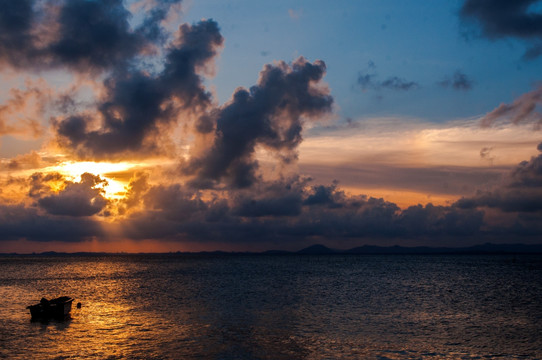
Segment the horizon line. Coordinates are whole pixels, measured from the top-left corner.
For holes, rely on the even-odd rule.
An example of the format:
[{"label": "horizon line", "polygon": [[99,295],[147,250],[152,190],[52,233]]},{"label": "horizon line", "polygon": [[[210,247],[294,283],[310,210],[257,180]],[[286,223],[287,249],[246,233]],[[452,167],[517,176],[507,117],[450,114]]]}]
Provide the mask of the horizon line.
[{"label": "horizon line", "polygon": [[516,253],[525,254],[537,254],[542,253],[542,243],[538,244],[512,243],[499,244],[486,242],[474,245],[457,247],[441,246],[411,246],[393,245],[389,246],[369,245],[368,244],[346,249],[331,248],[321,244],[314,244],[298,250],[289,250],[275,249],[259,251],[240,251],[214,250],[190,251],[148,252],[129,252],[123,251],[119,252],[97,251],[77,251],[73,252],[57,251],[32,252],[26,253],[12,252],[8,253],[0,252],[0,256],[12,256],[16,255],[27,256],[60,255],[171,255],[178,254],[188,255],[209,254],[238,255],[244,254],[249,255],[324,255],[344,255],[399,254],[411,255],[420,254],[489,254],[493,253],[500,254],[512,254]]}]

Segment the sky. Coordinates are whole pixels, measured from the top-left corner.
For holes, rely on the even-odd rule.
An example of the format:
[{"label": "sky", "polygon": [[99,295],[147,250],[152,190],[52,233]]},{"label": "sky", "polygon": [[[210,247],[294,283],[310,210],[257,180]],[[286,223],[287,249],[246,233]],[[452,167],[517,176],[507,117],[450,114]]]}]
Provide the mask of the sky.
[{"label": "sky", "polygon": [[386,246],[466,246],[483,243],[542,243],[542,1],[522,0],[393,1],[389,0],[337,1],[276,1],[272,2],[201,0],[0,0],[0,252],[84,251],[149,252],[221,250],[232,251],[295,250],[317,243],[336,248],[349,248],[366,244]]}]

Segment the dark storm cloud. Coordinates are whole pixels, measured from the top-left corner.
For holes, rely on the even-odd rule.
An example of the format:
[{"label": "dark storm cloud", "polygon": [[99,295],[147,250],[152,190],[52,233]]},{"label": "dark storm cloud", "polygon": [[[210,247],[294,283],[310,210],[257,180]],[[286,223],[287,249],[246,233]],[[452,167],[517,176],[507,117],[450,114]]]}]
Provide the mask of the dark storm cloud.
[{"label": "dark storm cloud", "polygon": [[538,0],[516,0],[512,1],[506,0],[466,0],[460,12],[463,17],[472,18],[479,22],[486,36],[493,38],[511,36],[525,38],[542,37],[542,14],[536,13],[529,11],[530,6],[540,1]]},{"label": "dark storm cloud", "polygon": [[32,24],[34,15],[32,7],[34,1],[30,0],[13,1],[7,0],[0,0],[0,59],[5,62],[22,66],[26,65],[29,57],[32,58],[36,55],[34,53],[32,34],[30,32],[32,28]]},{"label": "dark storm cloud", "polygon": [[203,87],[201,78],[197,73],[199,69],[207,64],[216,54],[217,49],[222,43],[223,39],[219,32],[217,23],[212,20],[205,20],[191,26],[185,24],[180,27],[178,35],[180,41],[168,49],[164,69],[156,77],[138,69],[114,72],[105,82],[106,94],[98,106],[98,112],[103,122],[99,130],[90,129],[90,124],[96,119],[83,115],[75,115],[55,123],[60,144],[75,151],[81,157],[113,158],[126,152],[151,154],[157,151],[160,144],[156,141],[147,141],[149,136],[158,135],[158,127],[175,122],[180,111],[184,109],[194,112],[201,112],[211,103],[211,96]]},{"label": "dark storm cloud", "polygon": [[344,194],[336,191],[336,183],[330,186],[318,185],[313,187],[313,191],[306,198],[302,204],[311,206],[316,205],[322,205],[334,207],[336,206],[340,207]]},{"label": "dark storm cloud", "polygon": [[168,39],[168,35],[161,26],[161,22],[166,19],[171,7],[182,2],[182,0],[162,0],[154,4],[153,8],[148,12],[144,20],[142,25],[137,29],[138,32],[143,34],[145,38],[158,43],[164,43]]},{"label": "dark storm cloud", "polygon": [[[540,234],[532,217],[521,217],[521,227],[489,229],[483,219],[484,213],[474,206],[451,206],[418,205],[402,210],[393,203],[370,197],[349,195],[338,189],[336,184],[307,186],[307,181],[297,178],[262,184],[256,189],[230,193],[231,198],[205,197],[182,184],[150,186],[139,176],[134,196],[144,203],[142,210],[132,212],[123,220],[119,220],[119,230],[122,235],[135,239],[164,239],[182,241],[244,243],[291,243],[322,240],[359,239],[425,239],[432,242],[444,237],[459,239],[466,238],[479,239],[498,230],[509,235],[520,233],[534,235]],[[57,195],[58,202],[54,206],[63,211],[40,213],[40,207],[0,206],[0,240],[23,238],[42,241],[81,241],[95,236],[100,237],[105,236],[102,229],[88,216],[68,216],[73,215],[92,215],[89,198],[93,186],[99,179],[84,179],[79,183],[74,183],[79,189],[67,187]],[[78,204],[88,213],[67,214],[78,211],[73,207],[67,210],[68,201]],[[51,199],[42,192],[38,197],[42,199]]]},{"label": "dark storm cloud", "polygon": [[143,39],[131,30],[128,21],[130,15],[129,11],[125,8],[122,0],[69,0],[63,4],[58,15],[59,31],[58,37],[47,47],[51,54],[63,64],[81,69],[90,67],[107,68],[134,56],[144,43]]},{"label": "dark storm cloud", "polygon": [[35,208],[29,208],[19,204],[17,205],[0,205],[0,241],[25,239],[36,241],[53,241],[76,242],[87,240],[97,237],[103,237],[105,234],[102,226],[100,223],[89,218],[81,217],[70,217],[45,215]]},{"label": "dark storm cloud", "polygon": [[491,125],[500,119],[508,119],[515,124],[526,122],[531,122],[539,126],[542,125],[542,116],[539,110],[542,103],[542,86],[539,86],[538,88],[517,98],[512,104],[502,104],[492,111],[484,116],[481,121],[482,126],[486,127]]},{"label": "dark storm cloud", "polygon": [[213,115],[216,120],[215,140],[209,151],[204,155],[194,159],[184,168],[185,173],[196,175],[193,184],[200,187],[209,187],[224,179],[229,185],[239,188],[251,186],[257,179],[258,162],[253,158],[256,145],[261,145],[279,154],[285,163],[296,158],[295,150],[302,139],[301,133],[304,118],[321,116],[330,112],[333,100],[326,89],[317,86],[325,73],[325,65],[322,61],[309,62],[300,57],[290,66],[283,62],[273,65],[266,65],[260,74],[258,84],[248,89],[240,88],[236,90],[231,101],[216,111]]},{"label": "dark storm cloud", "polygon": [[296,216],[301,213],[303,204],[302,187],[307,183],[302,179],[294,178],[296,179],[285,180],[268,183],[259,184],[258,188],[240,192],[234,198],[232,202],[232,212],[235,216],[246,217],[260,217],[271,216],[275,217],[286,216]]},{"label": "dark storm cloud", "polygon": [[[456,204],[460,208],[472,208],[483,207],[496,208],[506,212],[533,213],[542,213],[542,153],[537,156],[532,157],[530,161],[524,161],[518,164],[507,176],[502,184],[489,191],[479,191],[475,196],[460,199]],[[542,144],[537,147],[542,148]],[[538,220],[542,221],[542,217]]]},{"label": "dark storm cloud", "polygon": [[538,0],[468,0],[463,4],[460,13],[464,20],[474,20],[480,25],[484,36],[493,39],[509,37],[516,37],[534,43],[533,47],[527,51],[524,57],[527,59],[531,59],[540,55],[540,44],[535,43],[542,41],[542,14],[530,11],[530,7],[540,1]]},{"label": "dark storm cloud", "polygon": [[[542,183],[541,156],[521,165],[510,174],[507,184],[495,192],[479,193],[476,197],[462,199],[452,206],[416,205],[401,210],[395,203],[362,195],[350,195],[339,189],[337,183],[329,185],[309,185],[310,179],[297,177],[258,183],[251,188],[205,193],[184,185],[149,185],[146,174],[138,174],[130,184],[127,198],[121,202],[126,214],[117,220],[117,235],[135,239],[165,239],[173,241],[275,244],[281,243],[300,244],[314,241],[367,240],[388,242],[394,239],[438,242],[445,239],[456,241],[501,237],[508,239],[513,235],[540,236],[542,229],[539,225],[542,199],[538,194]],[[91,219],[101,205],[96,188],[101,179],[86,174],[79,183],[70,183],[57,193],[51,193],[50,182],[65,181],[60,175],[35,174],[31,180],[36,207],[10,206],[0,207],[0,228],[3,240],[21,237],[43,240],[79,241],[92,236],[105,236]],[[484,208],[500,209],[514,220],[511,225],[486,223]],[[72,238],[61,232],[71,230],[68,218],[81,225]],[[38,233],[49,227],[53,235]],[[521,190],[522,197],[514,197]],[[503,194],[510,197],[504,200]],[[26,232],[21,226],[27,226]]]},{"label": "dark storm cloud", "polygon": [[210,20],[203,20],[193,25],[184,24],[180,26],[178,33],[179,43],[170,47],[166,56],[166,60],[165,67],[159,78],[160,84],[166,89],[168,94],[175,97],[182,102],[185,107],[194,108],[206,107],[210,101],[211,95],[204,89],[201,78],[198,74],[199,70],[204,67],[214,58],[217,53],[218,48],[222,45],[223,41],[217,22]]},{"label": "dark storm cloud", "polygon": [[150,188],[144,197],[145,208],[153,210],[161,210],[168,220],[184,222],[205,212],[208,208],[208,204],[203,201],[198,193],[192,192],[178,184],[168,186],[161,185]]},{"label": "dark storm cloud", "polygon": [[402,210],[392,203],[365,196],[351,196],[338,189],[336,184],[307,186],[307,180],[295,177],[274,182],[261,183],[255,188],[230,192],[231,199],[204,199],[187,188],[178,185],[153,187],[145,198],[145,210],[131,215],[123,225],[127,235],[139,238],[156,238],[181,239],[189,241],[250,242],[260,243],[281,241],[292,242],[301,242],[311,239],[338,239],[431,238],[440,236],[465,237],[480,235],[483,222],[483,213],[475,209],[462,209],[455,207],[420,205]]},{"label": "dark storm cloud", "polygon": [[161,26],[161,22],[165,17],[170,6],[181,1],[169,0],[157,1],[157,6],[150,11],[138,28],[132,29],[129,22],[131,15],[122,0],[75,0],[55,1],[19,0],[21,1],[0,0],[0,60],[16,68],[24,68],[37,69],[66,66],[78,71],[86,72],[98,69],[107,69],[121,65],[125,66],[133,57],[141,53],[149,44],[162,42],[168,37]]},{"label": "dark storm cloud", "polygon": [[[518,164],[513,170],[510,174],[508,187],[517,188],[542,188],[542,154],[535,157],[532,157],[530,161],[524,161]],[[537,148],[538,150],[542,152],[542,143],[540,143]]]},{"label": "dark storm cloud", "polygon": [[251,217],[276,216],[293,216],[298,215],[301,211],[301,198],[296,194],[280,194],[280,197],[266,197],[258,199],[255,199],[251,197],[245,197],[241,199],[238,199],[239,202],[233,213],[238,216]]},{"label": "dark storm cloud", "polygon": [[[542,232],[541,220],[542,205],[542,155],[521,163],[506,176],[504,180],[491,191],[479,191],[475,196],[463,198],[451,206],[415,205],[402,210],[395,203],[362,195],[350,195],[339,189],[336,181],[330,185],[310,185],[310,179],[297,177],[268,182],[260,181],[249,188],[221,190],[222,196],[215,197],[203,196],[189,187],[177,185],[152,187],[144,197],[144,210],[132,213],[122,225],[128,236],[147,238],[166,238],[170,240],[243,242],[247,243],[306,242],[323,240],[336,241],[343,239],[380,239],[385,242],[391,239],[437,241],[444,239],[455,241],[487,239],[493,241],[497,239],[509,240],[516,236],[540,236]],[[486,209],[501,211],[499,221],[493,222],[486,219]]]},{"label": "dark storm cloud", "polygon": [[[104,197],[100,186],[104,185],[104,181],[97,176],[89,174],[83,174],[80,182],[69,181],[60,174],[56,173],[35,173],[27,179],[14,178],[1,185],[3,187],[16,180],[20,187],[28,190],[28,197],[27,206],[22,202],[18,204],[0,204],[0,241],[24,239],[36,241],[58,241],[75,242],[87,240],[97,237],[104,238],[105,234],[103,224],[92,216],[105,209],[108,202]],[[56,191],[56,187],[62,190]]]},{"label": "dark storm cloud", "polygon": [[472,80],[465,74],[458,69],[451,78],[448,77],[437,83],[441,86],[446,88],[449,87],[453,88],[455,90],[459,90],[466,91],[471,90],[474,84],[473,80]]}]

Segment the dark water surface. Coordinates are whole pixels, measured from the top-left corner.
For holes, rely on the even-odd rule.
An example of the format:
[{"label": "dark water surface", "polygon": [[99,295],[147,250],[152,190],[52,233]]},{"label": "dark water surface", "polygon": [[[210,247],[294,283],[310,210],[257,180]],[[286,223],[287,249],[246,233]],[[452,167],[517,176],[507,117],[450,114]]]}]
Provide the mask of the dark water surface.
[{"label": "dark water surface", "polygon": [[[431,359],[479,359],[483,358],[522,359],[542,359],[542,256],[487,255],[469,256],[396,255],[368,256],[262,256],[110,255],[112,256],[0,257],[0,357],[10,359],[86,359]],[[26,306],[46,297],[70,295],[84,306],[80,309],[73,308],[71,321],[31,322]]]}]

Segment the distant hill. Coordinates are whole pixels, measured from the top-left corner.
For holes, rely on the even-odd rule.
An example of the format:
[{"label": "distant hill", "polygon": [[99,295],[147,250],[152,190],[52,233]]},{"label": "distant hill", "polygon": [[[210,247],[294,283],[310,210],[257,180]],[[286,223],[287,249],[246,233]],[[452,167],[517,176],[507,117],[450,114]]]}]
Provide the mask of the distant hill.
[{"label": "distant hill", "polygon": [[342,251],[340,250],[332,249],[320,244],[316,244],[303,249],[296,252],[298,254],[308,254],[315,255],[334,254]]},{"label": "distant hill", "polygon": [[298,254],[311,254],[315,255],[334,254],[504,254],[527,253],[542,253],[542,244],[531,245],[519,244],[496,244],[486,243],[488,244],[477,245],[469,247],[454,248],[446,247],[428,247],[424,246],[416,247],[409,247],[395,246],[385,247],[370,245],[366,245],[345,250],[333,249],[327,247],[323,245],[313,245],[296,252]]},{"label": "distant hill", "polygon": [[262,252],[228,252],[219,250],[215,251],[193,252],[157,253],[139,253],[135,254],[125,253],[83,252],[72,253],[56,252],[51,251],[49,252],[26,254],[8,253],[0,253],[3,256],[96,256],[119,255],[200,255],[220,256],[237,255],[243,254],[248,255],[295,255],[315,255],[356,254],[360,255],[383,254],[542,254],[542,244],[527,245],[525,244],[495,244],[488,243],[467,247],[454,248],[446,247],[410,247],[394,246],[386,247],[370,245],[366,245],[349,249],[333,249],[321,244],[316,244],[305,248],[295,252],[282,250],[270,250]]}]

